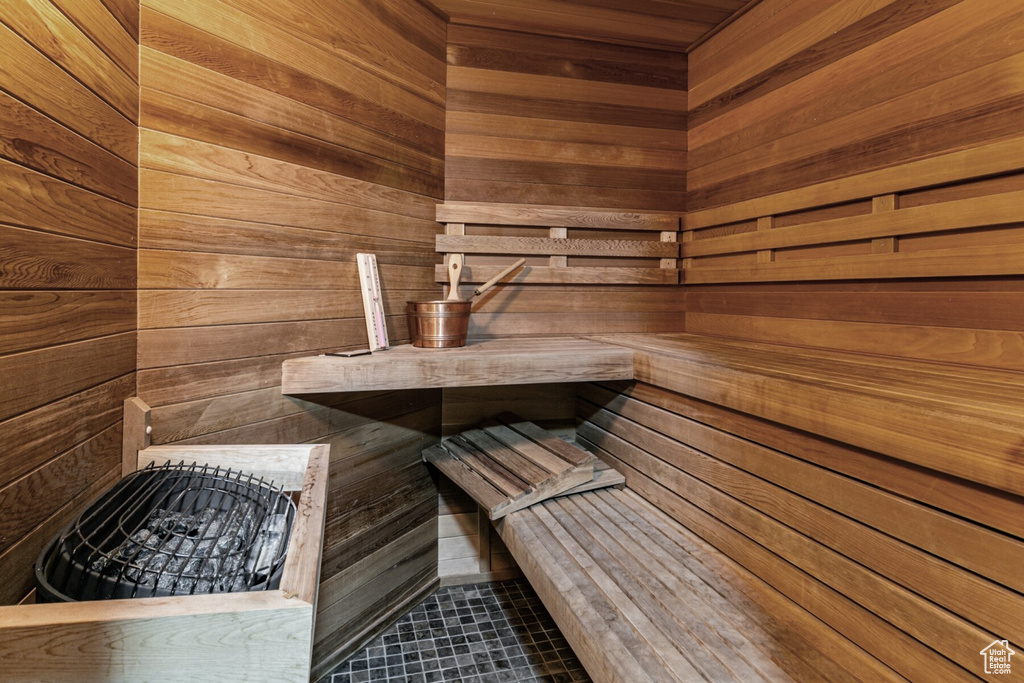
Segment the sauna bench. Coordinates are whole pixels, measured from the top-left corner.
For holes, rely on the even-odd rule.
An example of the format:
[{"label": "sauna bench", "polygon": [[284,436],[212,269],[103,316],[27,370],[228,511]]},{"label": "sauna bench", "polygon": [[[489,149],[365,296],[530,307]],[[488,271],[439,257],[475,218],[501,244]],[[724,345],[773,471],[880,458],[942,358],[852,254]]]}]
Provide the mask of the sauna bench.
[{"label": "sauna bench", "polygon": [[871,657],[764,582],[755,577],[631,491],[610,489],[561,497],[508,515],[496,525],[500,536],[594,681],[625,683],[689,681],[777,681],[843,680],[865,675],[865,680],[886,680],[888,672]]},{"label": "sauna bench", "polygon": [[633,352],[627,348],[589,339],[566,337],[548,338],[507,338],[470,342],[466,347],[451,349],[419,349],[406,344],[365,356],[354,357],[318,356],[285,360],[282,371],[282,393],[295,394],[526,384],[627,380],[633,378]]}]

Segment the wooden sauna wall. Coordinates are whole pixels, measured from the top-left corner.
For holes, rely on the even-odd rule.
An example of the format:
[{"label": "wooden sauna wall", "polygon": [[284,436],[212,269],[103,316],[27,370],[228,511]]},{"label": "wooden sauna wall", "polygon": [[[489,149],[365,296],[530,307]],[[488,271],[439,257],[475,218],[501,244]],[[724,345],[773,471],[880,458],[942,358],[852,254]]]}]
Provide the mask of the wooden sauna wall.
[{"label": "wooden sauna wall", "polygon": [[135,392],[137,154],[138,78],[137,59],[138,3],[134,1],[29,0],[3,3],[0,19],[0,245],[0,489],[0,604],[16,603],[32,591],[32,566],[42,547],[81,506],[120,477],[122,402]]},{"label": "wooden sauna wall", "polygon": [[[1024,152],[1020,123],[1024,91],[1024,9],[1017,3],[970,0],[942,2],[835,2],[766,0],[690,54],[690,208],[683,235],[684,271],[687,331],[721,337],[777,343],[782,366],[814,347],[955,364],[938,373],[1000,369],[995,381],[1013,385],[1024,367],[1024,232],[1021,228]],[[755,378],[712,403],[643,382],[629,388],[588,386],[578,395],[579,437],[631,462],[630,483],[719,548],[908,678],[968,679],[980,673],[986,631],[1017,641],[1021,631],[1010,602],[1019,598],[1016,576],[1024,542],[1018,525],[1024,498],[911,464],[890,448],[887,456],[735,410],[736,396],[768,406],[789,405],[785,396],[765,395],[765,383]],[[852,216],[868,217],[882,211],[933,217],[904,225],[905,235],[724,255],[699,252],[703,242]],[[1002,575],[972,568],[973,559],[1004,554]],[[843,224],[823,223],[815,234],[832,241]],[[976,227],[937,232],[948,221],[980,222]],[[807,373],[808,388],[829,376],[824,368]],[[818,409],[842,413],[844,400],[838,396]],[[980,444],[984,434],[962,435]]]},{"label": "wooden sauna wall", "polygon": [[[445,200],[451,202],[488,202],[514,206],[528,204],[680,213],[684,210],[685,162],[686,56],[678,52],[459,25],[449,25]],[[552,285],[504,286],[476,305],[471,324],[470,337],[607,332],[656,332],[682,329],[681,301],[671,287]],[[476,234],[550,237],[549,229],[497,228]],[[510,263],[515,257],[470,256],[465,263]],[[602,239],[637,239],[628,233],[582,231]],[[604,265],[604,259],[568,256],[569,265]],[[548,258],[532,257],[527,264],[548,265]],[[614,265],[652,265],[639,259],[636,264],[619,262]],[[565,237],[585,236],[570,228]]]},{"label": "wooden sauna wall", "polygon": [[[498,203],[510,209],[524,205],[652,211],[678,215],[684,210],[685,162],[686,56],[681,52],[454,24],[448,30],[448,80],[446,130],[445,201]],[[470,338],[517,335],[583,334],[594,332],[653,332],[682,330],[682,300],[674,286],[545,285],[500,286],[475,304],[470,326]],[[444,390],[443,432],[452,435],[502,410],[511,410],[569,439],[574,438],[575,388],[565,384],[516,387],[487,387]],[[516,571],[499,538],[480,525],[474,501],[445,481],[439,499],[439,574],[446,583],[471,582]],[[545,228],[475,229],[481,234],[550,237]],[[637,234],[570,230],[563,236],[635,239]],[[515,259],[468,255],[465,263],[508,263]],[[607,265],[600,259],[569,258],[573,265]],[[533,257],[527,263],[549,266],[548,258]],[[653,265],[640,261],[615,265]]]},{"label": "wooden sauna wall", "polygon": [[281,362],[287,358],[367,345],[355,260],[357,251],[377,254],[392,343],[405,342],[404,301],[435,297],[434,208],[443,195],[445,24],[439,16],[414,0],[393,3],[297,0],[267,3],[256,0],[144,0],[142,9],[139,300],[139,395],[153,407],[154,443],[331,443],[331,483],[314,656],[316,674],[436,580],[436,489],[418,454],[436,440],[440,422],[440,391],[294,398],[280,394]]},{"label": "wooden sauna wall", "polygon": [[[772,215],[777,228],[887,210],[895,204],[897,211],[932,206],[941,221],[955,215],[1009,214],[1021,204],[1024,103],[1024,13],[1018,4],[984,0],[841,2],[779,2],[766,0],[690,54],[689,217],[693,240],[758,230],[757,219]],[[728,254],[695,259],[683,274],[688,332],[1006,368],[1024,369],[1024,278],[998,262],[1024,259],[1024,236],[1020,216],[1007,222],[939,233],[911,234],[893,239],[856,239],[828,245],[808,244],[767,253]],[[926,230],[933,218],[923,218],[915,230]],[[820,226],[823,243],[833,228]],[[976,199],[970,207],[949,202]]]}]

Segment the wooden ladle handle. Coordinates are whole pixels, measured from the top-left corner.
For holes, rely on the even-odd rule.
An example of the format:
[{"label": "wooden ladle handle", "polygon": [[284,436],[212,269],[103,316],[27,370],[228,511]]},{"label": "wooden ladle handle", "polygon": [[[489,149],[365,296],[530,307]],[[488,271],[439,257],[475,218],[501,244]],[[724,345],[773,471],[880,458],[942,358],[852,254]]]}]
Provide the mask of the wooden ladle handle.
[{"label": "wooden ladle handle", "polygon": [[450,254],[448,262],[448,270],[450,289],[446,301],[461,301],[458,289],[463,267],[464,258],[463,254]]},{"label": "wooden ladle handle", "polygon": [[474,290],[474,296],[478,296],[492,287],[515,270],[525,264],[525,258],[521,258],[513,264],[494,277],[493,278]]}]

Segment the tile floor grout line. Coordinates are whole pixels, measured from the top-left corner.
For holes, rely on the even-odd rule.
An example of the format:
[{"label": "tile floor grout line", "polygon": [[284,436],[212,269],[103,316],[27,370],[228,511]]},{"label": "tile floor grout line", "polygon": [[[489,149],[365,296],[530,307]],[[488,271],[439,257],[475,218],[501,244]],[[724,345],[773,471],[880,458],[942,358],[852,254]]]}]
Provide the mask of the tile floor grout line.
[{"label": "tile floor grout line", "polygon": [[403,682],[424,683],[439,681],[456,683],[554,682],[574,682],[590,680],[557,627],[525,579],[495,583],[449,587],[438,591],[413,608],[380,636],[321,681],[325,683]]}]

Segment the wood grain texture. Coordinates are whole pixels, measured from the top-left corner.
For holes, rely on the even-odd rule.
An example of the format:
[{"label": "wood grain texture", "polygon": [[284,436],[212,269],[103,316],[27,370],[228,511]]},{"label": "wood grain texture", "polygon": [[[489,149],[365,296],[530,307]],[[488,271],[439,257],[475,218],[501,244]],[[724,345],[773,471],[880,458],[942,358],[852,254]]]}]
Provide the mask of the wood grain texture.
[{"label": "wood grain texture", "polygon": [[117,405],[135,392],[137,169],[137,42],[121,28],[115,15],[98,1],[23,0],[5,5],[0,30],[0,50],[5,55],[0,71],[0,274],[0,360],[4,398],[0,407],[0,436],[5,444],[0,481],[0,506],[6,510],[0,564],[5,586],[0,604],[18,603],[31,589],[31,560],[81,503],[114,480],[122,423]]},{"label": "wood grain texture", "polygon": [[[677,230],[676,217],[685,209],[685,165],[686,54],[676,51],[623,45],[612,42],[592,22],[607,11],[630,21],[649,21],[662,10],[676,17],[721,12],[702,6],[669,7],[669,3],[613,8],[614,3],[575,5],[565,18],[581,22],[568,37],[557,37],[532,21],[511,32],[501,18],[509,13],[536,12],[552,20],[571,5],[560,2],[543,12],[540,3],[524,3],[532,7],[477,3],[491,12],[488,26],[458,19],[449,26],[445,204],[438,208],[438,221],[472,225],[463,236],[439,236],[439,250],[467,254],[463,282],[482,282],[497,273],[495,266],[519,252],[538,256],[506,283],[478,301],[470,332],[471,339],[510,334],[578,334],[602,329],[622,332],[681,330],[682,318],[667,312],[673,306],[671,293],[641,295],[646,300],[662,299],[662,313],[639,313],[614,303],[643,285],[678,284],[675,268],[659,268],[662,259],[676,258],[674,247],[656,242],[660,232]],[[527,309],[535,295],[558,295],[574,310],[561,317]],[[611,298],[573,285],[622,285]],[[544,231],[538,235],[524,231],[532,226]],[[552,233],[557,228],[569,228],[568,235]],[[622,235],[600,234],[605,230],[618,230]]]},{"label": "wood grain texture", "polygon": [[655,46],[681,52],[745,5],[747,0],[703,0],[699,2],[672,0],[666,2],[655,0],[625,3],[618,0],[585,0],[577,2],[525,0],[498,2],[494,0],[440,0],[435,4],[452,18],[453,26],[463,31],[472,31],[471,27],[500,28],[548,36],[595,39],[627,46]]},{"label": "wood grain texture", "polygon": [[[377,253],[393,341],[407,340],[404,317],[396,317],[408,298],[435,298],[433,237],[441,230],[432,218],[443,187],[445,77],[443,20],[414,0],[397,3],[289,1],[270,5],[244,0],[187,3],[145,0],[141,9],[140,244],[141,397],[154,407],[154,441],[161,444],[330,443],[332,463],[321,581],[330,586],[357,564],[370,599],[347,607],[335,595],[320,607],[314,671],[326,672],[334,661],[436,578],[436,554],[400,539],[423,520],[424,500],[433,485],[417,454],[436,439],[440,424],[440,394],[370,394],[351,404],[336,397],[282,398],[280,368],[284,358],[366,345],[354,258],[360,252]],[[347,502],[353,494],[367,509],[357,511]]]},{"label": "wood grain texture", "polygon": [[[1019,525],[991,522],[1017,517],[1022,491],[1006,482],[1018,476],[1018,372],[860,355],[759,343],[731,341],[711,336],[633,338],[626,343],[637,350],[637,386],[582,389],[578,437],[625,472],[628,485],[906,677],[955,661],[948,675],[959,678],[976,669],[974,659],[957,651],[965,638],[983,640],[1004,630],[1016,631],[1016,609],[1000,607],[1015,598],[1024,543]],[[884,620],[868,629],[833,610],[838,596]],[[795,563],[813,580],[795,583],[778,561]],[[901,412],[921,409],[942,418],[930,426],[923,414],[902,423]],[[977,477],[989,456],[998,453],[998,475]],[[766,545],[769,555],[754,550],[735,535],[742,534]],[[806,400],[814,419],[802,420],[798,405]],[[875,419],[863,413],[872,403],[886,415]],[[1001,446],[989,443],[995,432],[1007,429]],[[962,420],[959,427],[944,435],[941,425]],[[993,547],[979,565],[976,548]],[[873,439],[868,432],[893,428],[893,432]],[[675,354],[680,348],[692,341],[694,353]],[[921,439],[920,460],[909,441]],[[904,643],[913,647],[891,648],[894,638]],[[858,426],[843,430],[845,420],[855,420]]]},{"label": "wood grain texture", "polygon": [[322,393],[336,391],[355,391],[480,386],[498,384],[538,384],[567,381],[598,381],[602,379],[627,379],[632,377],[632,354],[607,345],[580,339],[525,339],[512,341],[500,340],[479,342],[457,349],[418,349],[408,345],[395,347],[385,352],[354,358],[319,356],[285,361],[283,368],[282,391],[291,394]]},{"label": "wood grain texture", "polygon": [[[772,589],[757,582],[685,531],[682,526],[649,507],[633,492],[612,491],[566,496],[508,516],[498,530],[591,675],[607,681],[666,680],[824,680],[837,668],[845,668],[854,675],[889,678],[894,676],[854,648],[833,647],[817,659],[804,655],[808,630],[793,628],[793,623],[804,619],[800,608],[791,604],[790,609],[768,613],[756,603],[771,599]],[[812,638],[842,643],[841,637],[820,627]],[[748,587],[745,595],[733,587],[743,581]]]}]

